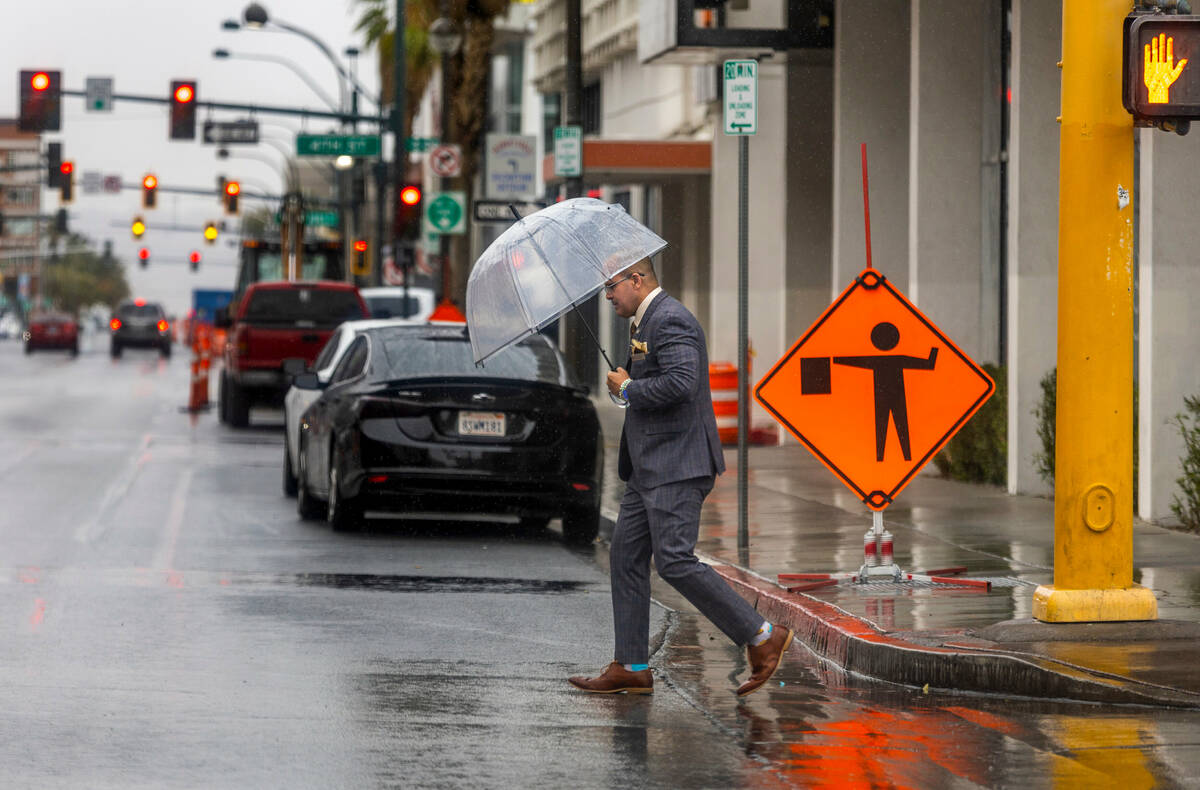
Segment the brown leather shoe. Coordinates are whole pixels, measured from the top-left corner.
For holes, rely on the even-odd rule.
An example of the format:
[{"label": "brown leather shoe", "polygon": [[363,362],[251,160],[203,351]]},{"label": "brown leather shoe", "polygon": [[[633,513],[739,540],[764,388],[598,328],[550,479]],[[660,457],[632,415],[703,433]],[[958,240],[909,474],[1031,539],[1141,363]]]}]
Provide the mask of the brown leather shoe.
[{"label": "brown leather shoe", "polygon": [[571,684],[578,689],[587,693],[602,694],[628,693],[633,694],[653,694],[653,678],[650,669],[635,671],[626,670],[622,664],[613,661],[598,678],[589,678],[577,676],[568,679]]},{"label": "brown leather shoe", "polygon": [[736,690],[737,697],[745,696],[759,689],[773,676],[781,662],[783,655],[793,641],[793,630],[772,624],[772,636],[760,645],[747,647],[748,656],[752,673],[749,679]]}]

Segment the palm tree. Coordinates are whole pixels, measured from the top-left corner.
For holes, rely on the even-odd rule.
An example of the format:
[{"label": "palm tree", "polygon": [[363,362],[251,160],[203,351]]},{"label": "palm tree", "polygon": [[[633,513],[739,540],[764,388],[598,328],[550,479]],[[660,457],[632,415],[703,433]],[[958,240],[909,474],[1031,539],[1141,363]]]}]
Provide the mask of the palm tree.
[{"label": "palm tree", "polygon": [[[495,36],[495,19],[506,12],[511,0],[410,0],[406,4],[405,54],[406,58],[406,115],[404,129],[410,130],[417,106],[427,87],[439,58],[428,42],[428,28],[444,11],[464,33],[463,45],[450,62],[450,118],[443,121],[447,139],[460,144],[463,154],[461,179],[467,198],[467,205],[471,205],[474,180],[479,167],[482,139],[485,131],[491,51]],[[389,12],[396,0],[353,0],[362,10],[355,29],[364,32],[365,46],[378,48],[382,96],[393,96],[394,20]],[[452,295],[462,303],[468,271],[465,265],[453,266]],[[452,258],[463,261],[466,245],[462,236],[452,244]]]}]

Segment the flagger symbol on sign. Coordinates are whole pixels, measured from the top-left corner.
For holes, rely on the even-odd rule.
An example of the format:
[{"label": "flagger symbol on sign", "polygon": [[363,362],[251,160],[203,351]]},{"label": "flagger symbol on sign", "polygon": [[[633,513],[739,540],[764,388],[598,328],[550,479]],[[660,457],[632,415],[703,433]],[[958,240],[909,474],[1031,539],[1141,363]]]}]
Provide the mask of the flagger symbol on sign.
[{"label": "flagger symbol on sign", "polygon": [[[833,364],[873,370],[873,382],[875,425],[876,460],[882,462],[884,458],[889,418],[894,424],[904,460],[911,460],[911,456],[904,374],[904,370],[931,370],[935,367],[938,349],[932,347],[927,358],[896,354],[802,358],[801,388],[802,394],[830,394],[830,360]],[[874,347],[881,351],[888,351],[896,347],[900,339],[899,330],[891,322],[881,321],[872,328],[870,338]]]}]

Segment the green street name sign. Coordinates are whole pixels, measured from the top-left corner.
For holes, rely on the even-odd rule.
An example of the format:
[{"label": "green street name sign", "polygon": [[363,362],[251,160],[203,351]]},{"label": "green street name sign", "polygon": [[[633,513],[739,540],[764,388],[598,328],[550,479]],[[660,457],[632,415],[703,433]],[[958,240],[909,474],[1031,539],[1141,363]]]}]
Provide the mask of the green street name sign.
[{"label": "green street name sign", "polygon": [[405,147],[407,152],[427,152],[440,144],[439,138],[425,137],[410,137],[406,139]]},{"label": "green street name sign", "polygon": [[[337,228],[339,225],[339,216],[337,212],[331,211],[312,210],[305,212],[305,225],[309,227],[320,227]],[[282,220],[282,214],[278,212],[274,215],[274,221],[276,225],[281,224]]]},{"label": "green street name sign", "polygon": [[381,145],[379,135],[313,135],[299,134],[296,139],[298,156],[335,157],[345,155],[357,157],[374,157],[380,155]]}]

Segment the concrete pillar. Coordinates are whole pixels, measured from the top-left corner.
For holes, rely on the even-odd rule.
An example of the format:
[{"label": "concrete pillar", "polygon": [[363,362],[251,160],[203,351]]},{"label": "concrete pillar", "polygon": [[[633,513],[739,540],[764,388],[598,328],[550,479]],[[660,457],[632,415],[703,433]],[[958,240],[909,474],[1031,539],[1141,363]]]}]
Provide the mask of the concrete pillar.
[{"label": "concrete pillar", "polygon": [[[749,138],[749,337],[759,361],[755,377],[780,358],[786,348],[784,332],[787,303],[786,258],[786,227],[791,220],[786,199],[789,174],[787,143],[788,139],[787,62],[782,55],[760,63],[758,82],[758,133]],[[710,360],[737,363],[738,341],[738,137],[724,135],[719,126],[714,136],[712,171],[712,300],[708,339]],[[755,403],[750,416],[753,424],[774,423],[770,416]]]},{"label": "concrete pillar", "polygon": [[874,266],[902,287],[908,280],[908,263],[909,37],[910,11],[907,3],[870,0],[838,0],[835,16],[833,111],[834,117],[831,279],[827,303],[840,293],[865,266],[865,252],[860,144],[867,143],[870,175],[872,242]]},{"label": "concrete pillar", "polygon": [[1139,462],[1138,515],[1149,520],[1174,520],[1170,505],[1179,490],[1175,480],[1181,475],[1182,439],[1171,418],[1185,411],[1184,398],[1200,395],[1200,369],[1193,362],[1200,357],[1200,336],[1191,323],[1196,296],[1200,291],[1200,271],[1195,252],[1195,207],[1200,197],[1196,163],[1200,160],[1200,137],[1194,132],[1184,137],[1151,129],[1140,130],[1140,182],[1136,197],[1139,219],[1138,261],[1139,273]]},{"label": "concrete pillar", "polygon": [[[787,190],[788,220],[785,227],[787,250],[785,261],[788,299],[783,333],[784,348],[790,347],[829,305],[832,286],[830,270],[832,210],[832,147],[833,121],[829,109],[832,103],[833,73],[831,62],[807,63],[793,61],[789,66],[787,95],[789,124],[787,156],[788,168]],[[755,361],[755,372],[761,375],[776,359],[765,359],[761,353]]]},{"label": "concrete pillar", "polygon": [[993,115],[984,106],[1000,100],[981,90],[998,48],[989,45],[989,37],[1000,35],[989,21],[995,10],[992,3],[963,3],[958,0],[912,0],[909,132],[909,210],[907,295],[964,351],[978,362],[996,361],[996,345],[986,348],[982,328],[990,315],[993,332],[998,316],[999,291],[983,294],[982,283],[995,280],[986,276],[981,254],[984,224],[981,196],[985,167],[991,172],[995,166],[982,160],[983,120]]},{"label": "concrete pillar", "polygon": [[1056,366],[1057,294],[1057,222],[1060,85],[1059,62],[1062,42],[1062,3],[1042,0],[1012,0],[1012,95],[1010,120],[1007,297],[1008,434],[1007,489],[1011,493],[1048,495],[1053,489],[1036,471],[1034,456],[1042,451],[1034,409],[1043,401],[1040,380]]}]

